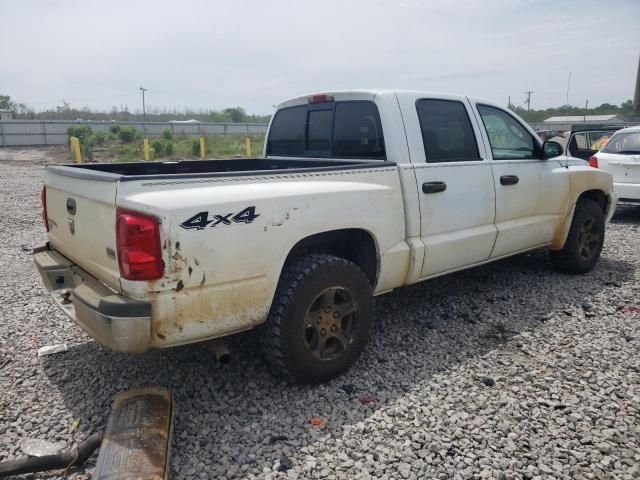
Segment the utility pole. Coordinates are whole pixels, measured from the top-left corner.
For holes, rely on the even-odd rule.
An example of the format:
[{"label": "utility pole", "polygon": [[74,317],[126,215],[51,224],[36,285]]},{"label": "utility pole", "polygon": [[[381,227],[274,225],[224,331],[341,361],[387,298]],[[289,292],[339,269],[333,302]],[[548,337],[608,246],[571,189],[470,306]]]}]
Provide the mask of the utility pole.
[{"label": "utility pole", "polygon": [[146,89],[147,88],[139,87],[142,93],[143,116],[143,121],[145,133],[146,136],[146,116],[145,97],[145,92],[148,90]]},{"label": "utility pole", "polygon": [[525,102],[527,105],[527,111],[531,111],[530,110],[531,94],[535,92],[532,91],[526,91],[525,93],[527,96],[527,100],[526,98]]},{"label": "utility pole", "polygon": [[588,102],[589,104],[588,98],[585,103],[585,111],[583,120],[585,124],[586,122],[586,117],[588,110]]},{"label": "utility pole", "polygon": [[638,67],[636,81],[634,97],[633,111],[635,115],[640,115],[640,56],[639,58]]},{"label": "utility pole", "polygon": [[509,110],[511,108],[511,104],[510,95],[508,97],[508,106]]},{"label": "utility pole", "polygon": [[571,72],[569,72],[567,87],[566,98],[566,119],[568,122],[569,104],[569,94],[570,88]]}]

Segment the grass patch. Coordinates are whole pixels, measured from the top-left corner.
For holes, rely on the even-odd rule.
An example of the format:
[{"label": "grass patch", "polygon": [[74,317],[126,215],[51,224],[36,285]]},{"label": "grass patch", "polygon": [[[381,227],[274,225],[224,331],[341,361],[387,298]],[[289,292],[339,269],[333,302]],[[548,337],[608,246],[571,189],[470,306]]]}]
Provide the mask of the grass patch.
[{"label": "grass patch", "polygon": [[[166,136],[150,137],[150,159],[154,161],[199,159],[199,140],[198,136],[176,135],[171,139]],[[132,162],[143,161],[143,139],[137,139],[131,143],[122,143],[108,139],[102,146],[93,149],[93,159],[97,162]],[[245,145],[246,135],[238,134],[230,134],[226,135],[214,135],[205,137],[205,159],[225,159],[246,156]],[[264,135],[250,135],[251,143],[252,157],[262,157]],[[194,150],[194,141],[198,147]]]}]

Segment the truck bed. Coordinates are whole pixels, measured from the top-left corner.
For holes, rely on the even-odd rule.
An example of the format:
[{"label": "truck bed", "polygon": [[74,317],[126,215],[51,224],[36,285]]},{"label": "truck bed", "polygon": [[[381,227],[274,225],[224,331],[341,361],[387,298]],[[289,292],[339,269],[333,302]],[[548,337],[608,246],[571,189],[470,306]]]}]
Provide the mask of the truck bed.
[{"label": "truck bed", "polygon": [[312,171],[340,170],[358,168],[390,166],[391,162],[382,161],[358,160],[310,159],[239,158],[223,160],[201,160],[127,163],[112,163],[48,166],[48,169],[60,175],[94,180],[111,181],[122,181],[146,179],[204,177],[214,176],[228,176],[269,174],[285,170],[289,173]]}]

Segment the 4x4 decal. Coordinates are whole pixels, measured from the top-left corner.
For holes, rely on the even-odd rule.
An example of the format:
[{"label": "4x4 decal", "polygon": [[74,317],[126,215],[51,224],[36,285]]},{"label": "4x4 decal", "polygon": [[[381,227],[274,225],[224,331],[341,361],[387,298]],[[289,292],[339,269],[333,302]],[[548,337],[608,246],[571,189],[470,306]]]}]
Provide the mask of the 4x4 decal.
[{"label": "4x4 decal", "polygon": [[250,206],[237,213],[214,214],[211,219],[209,216],[209,211],[204,211],[200,212],[180,224],[181,227],[188,230],[202,230],[206,228],[213,228],[219,225],[228,226],[241,223],[248,224],[253,222],[260,215],[255,213],[255,206]]}]

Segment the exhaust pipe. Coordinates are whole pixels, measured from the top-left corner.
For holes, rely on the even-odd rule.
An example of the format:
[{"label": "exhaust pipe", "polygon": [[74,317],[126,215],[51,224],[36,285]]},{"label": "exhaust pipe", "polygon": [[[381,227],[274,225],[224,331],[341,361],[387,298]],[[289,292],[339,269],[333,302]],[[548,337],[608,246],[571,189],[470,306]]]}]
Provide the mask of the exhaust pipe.
[{"label": "exhaust pipe", "polygon": [[75,448],[65,452],[37,457],[30,457],[0,462],[0,478],[9,476],[53,470],[66,469],[83,464],[102,443],[103,435],[102,431],[93,434]]},{"label": "exhaust pipe", "polygon": [[211,351],[214,355],[217,361],[222,365],[228,364],[231,360],[231,356],[227,348],[222,339],[215,339],[210,342],[210,347]]}]

